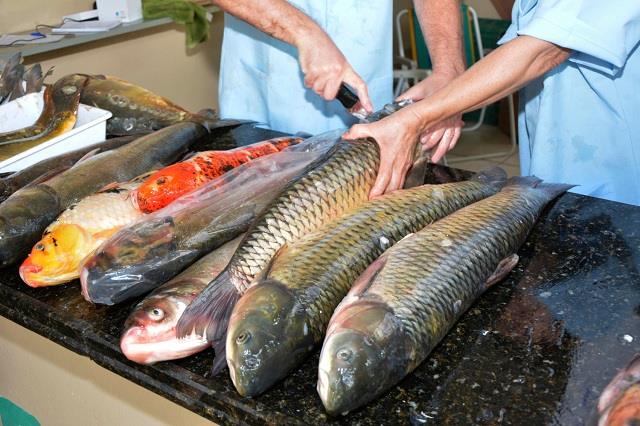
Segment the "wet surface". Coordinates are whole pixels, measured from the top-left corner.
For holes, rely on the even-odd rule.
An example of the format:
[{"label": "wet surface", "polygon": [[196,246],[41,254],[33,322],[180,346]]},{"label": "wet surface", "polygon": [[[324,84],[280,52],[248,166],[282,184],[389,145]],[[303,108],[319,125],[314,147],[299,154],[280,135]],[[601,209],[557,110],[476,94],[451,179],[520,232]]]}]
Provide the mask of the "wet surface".
[{"label": "wet surface", "polygon": [[[257,399],[242,398],[236,393],[226,372],[212,378],[206,376],[213,358],[210,351],[176,362],[164,362],[147,368],[127,361],[118,349],[119,336],[128,313],[138,300],[112,307],[92,306],[81,297],[78,282],[52,288],[32,289],[21,283],[15,267],[0,271],[0,314],[78,353],[85,354],[99,364],[204,416],[221,423],[380,424],[489,424],[545,424],[574,425],[593,424],[598,395],[619,369],[623,368],[640,348],[640,208],[567,193],[548,208],[519,252],[520,263],[504,282],[494,286],[467,312],[430,356],[417,370],[379,400],[343,418],[328,420],[316,391],[317,353],[287,379]],[[242,126],[225,136],[230,146],[264,139],[272,134]],[[459,180],[471,174],[435,166],[428,173],[427,182]]]}]

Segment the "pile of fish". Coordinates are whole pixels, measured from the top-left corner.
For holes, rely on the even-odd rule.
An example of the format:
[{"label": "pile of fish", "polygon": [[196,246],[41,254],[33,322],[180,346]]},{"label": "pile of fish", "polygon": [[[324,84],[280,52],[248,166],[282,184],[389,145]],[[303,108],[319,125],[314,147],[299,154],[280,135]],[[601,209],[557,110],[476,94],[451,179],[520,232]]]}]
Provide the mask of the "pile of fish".
[{"label": "pile of fish", "polygon": [[[76,105],[80,101],[115,111],[111,133],[154,132],[133,140],[121,139],[38,164],[0,181],[6,200],[0,204],[0,266],[22,262],[19,275],[31,287],[57,285],[80,278],[82,295],[90,302],[110,305],[150,293],[136,305],[125,324],[120,346],[127,359],[144,364],[180,358],[214,347],[213,373],[228,367],[233,382],[240,395],[257,396],[284,379],[316,349],[321,347],[317,390],[328,414],[346,414],[377,398],[420,365],[468,308],[491,286],[503,279],[517,265],[518,251],[546,205],[571,186],[545,183],[534,177],[508,178],[501,168],[487,170],[466,181],[435,185],[416,182],[414,186],[369,200],[380,162],[378,144],[372,139],[344,141],[339,130],[304,140],[297,138],[278,138],[226,151],[206,151],[185,158],[193,145],[216,128],[232,128],[241,122],[193,115],[145,90],[113,78],[74,74],[45,89],[55,105]],[[70,120],[55,106],[43,121],[20,134],[37,139],[47,132],[45,124]],[[601,403],[608,414],[617,412],[622,396]],[[396,104],[373,116],[379,119],[402,107]]]},{"label": "pile of fish", "polygon": [[7,102],[22,96],[27,93],[38,92],[44,87],[43,99],[44,107],[37,121],[28,127],[0,134],[0,144],[18,144],[27,149],[60,135],[72,129],[76,123],[79,103],[81,103],[110,111],[113,116],[107,120],[107,132],[109,136],[143,135],[182,122],[194,122],[204,125],[208,122],[216,120],[215,113],[209,110],[205,110],[198,114],[193,114],[163,97],[141,87],[115,77],[99,75],[73,74],[62,77],[52,85],[44,85],[44,79],[50,74],[51,70],[43,75],[38,63],[25,72],[20,55],[16,54],[9,59],[0,76],[0,103]]}]

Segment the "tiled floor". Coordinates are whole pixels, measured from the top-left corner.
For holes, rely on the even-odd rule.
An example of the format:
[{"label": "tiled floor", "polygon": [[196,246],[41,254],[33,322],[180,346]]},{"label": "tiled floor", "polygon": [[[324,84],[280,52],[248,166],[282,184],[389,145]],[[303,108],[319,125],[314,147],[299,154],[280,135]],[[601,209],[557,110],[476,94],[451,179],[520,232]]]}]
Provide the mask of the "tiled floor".
[{"label": "tiled floor", "polygon": [[510,138],[496,127],[486,125],[475,131],[463,133],[455,148],[446,156],[447,164],[452,167],[474,171],[479,171],[497,165],[503,167],[507,172],[509,176],[519,175],[520,173],[518,152],[517,149],[511,155],[507,155],[479,160],[466,160],[464,156],[471,156],[509,151],[511,147]]}]

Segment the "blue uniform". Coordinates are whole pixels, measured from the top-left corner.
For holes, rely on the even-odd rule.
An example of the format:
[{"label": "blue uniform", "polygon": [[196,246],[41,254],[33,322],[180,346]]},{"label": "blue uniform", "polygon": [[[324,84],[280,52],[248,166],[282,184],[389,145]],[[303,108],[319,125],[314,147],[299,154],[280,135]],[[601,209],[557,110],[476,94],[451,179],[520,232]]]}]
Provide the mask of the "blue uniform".
[{"label": "blue uniform", "polygon": [[513,11],[513,23],[501,41],[505,43],[519,35],[528,35],[573,50],[570,59],[528,85],[520,92],[519,133],[521,172],[524,176],[532,174],[549,181],[576,184],[574,192],[636,205],[640,205],[640,0],[599,1],[587,0],[516,0]]},{"label": "blue uniform", "polygon": [[[297,50],[292,46],[268,36],[250,25],[226,14],[220,74],[220,115],[224,118],[242,118],[255,120],[275,130],[293,133],[300,131],[316,134],[335,129],[348,127],[355,121],[336,100],[328,102],[311,90],[304,87],[304,78],[298,63]],[[290,2],[311,17],[331,38],[355,70],[366,82],[374,107],[380,107],[392,100],[392,1],[343,0],[339,1],[317,0],[291,0]]]}]

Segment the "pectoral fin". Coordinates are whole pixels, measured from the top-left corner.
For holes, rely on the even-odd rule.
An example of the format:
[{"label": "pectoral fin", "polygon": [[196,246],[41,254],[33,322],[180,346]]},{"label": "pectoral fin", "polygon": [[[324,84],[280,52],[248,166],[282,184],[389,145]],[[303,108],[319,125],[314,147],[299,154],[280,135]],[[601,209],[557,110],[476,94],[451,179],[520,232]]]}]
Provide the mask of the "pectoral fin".
[{"label": "pectoral fin", "polygon": [[502,260],[498,265],[496,269],[490,277],[486,280],[485,287],[488,288],[500,281],[504,279],[511,271],[515,267],[519,260],[519,256],[516,254],[512,254],[512,255]]}]

